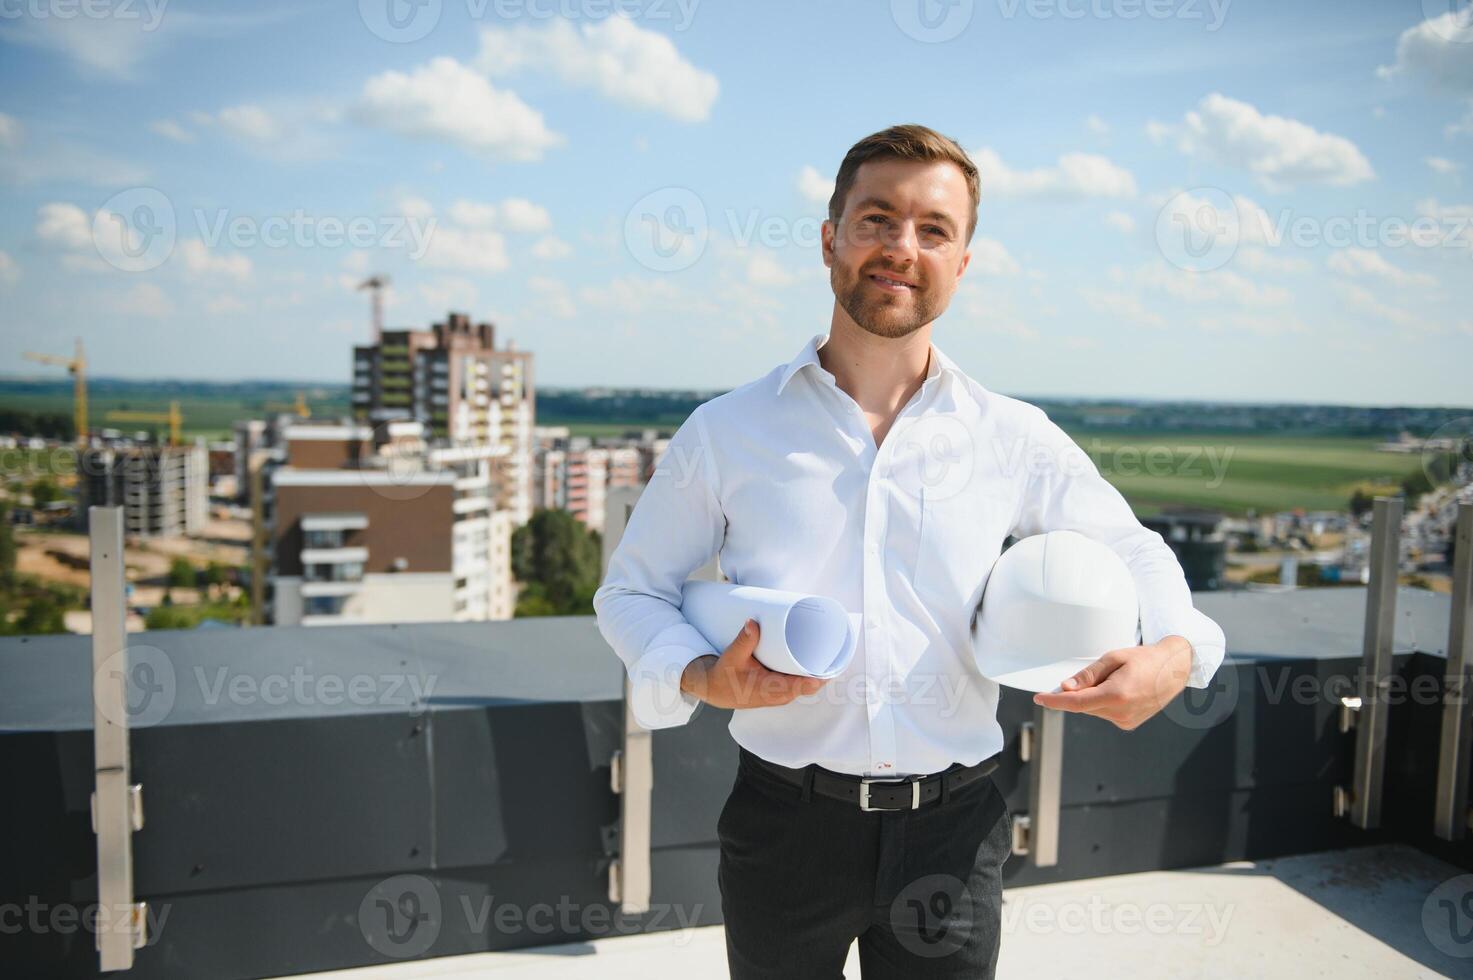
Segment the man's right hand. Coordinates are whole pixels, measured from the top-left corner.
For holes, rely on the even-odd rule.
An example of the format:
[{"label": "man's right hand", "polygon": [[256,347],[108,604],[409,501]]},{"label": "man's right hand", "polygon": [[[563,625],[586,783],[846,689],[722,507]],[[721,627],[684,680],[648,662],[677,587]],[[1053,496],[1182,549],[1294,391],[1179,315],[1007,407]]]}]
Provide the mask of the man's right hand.
[{"label": "man's right hand", "polygon": [[801,696],[815,692],[824,684],[824,679],[798,676],[770,670],[755,659],[754,654],[761,630],[755,621],[749,619],[746,626],[719,657],[707,654],[693,661],[685,668],[681,680],[681,689],[716,707],[725,708],[750,708],[785,704]]}]

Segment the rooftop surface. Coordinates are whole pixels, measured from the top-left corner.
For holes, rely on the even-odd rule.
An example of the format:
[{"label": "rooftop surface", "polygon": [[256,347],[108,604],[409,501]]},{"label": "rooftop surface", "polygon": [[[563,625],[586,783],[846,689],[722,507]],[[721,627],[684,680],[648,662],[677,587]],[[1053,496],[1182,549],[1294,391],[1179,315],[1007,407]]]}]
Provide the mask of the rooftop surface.
[{"label": "rooftop surface", "polygon": [[[1344,980],[1473,976],[1473,936],[1455,935],[1439,899],[1439,886],[1463,874],[1458,868],[1403,845],[1387,845],[1183,870],[1141,873],[1005,889],[1002,917],[1003,931],[998,977],[1121,980],[1165,977],[1220,980],[1334,977]],[[613,938],[510,952],[433,959],[308,975],[321,980],[469,980],[488,977],[500,980],[684,980],[726,976],[724,930],[717,926]],[[856,947],[851,947],[845,978],[860,978]]]}]

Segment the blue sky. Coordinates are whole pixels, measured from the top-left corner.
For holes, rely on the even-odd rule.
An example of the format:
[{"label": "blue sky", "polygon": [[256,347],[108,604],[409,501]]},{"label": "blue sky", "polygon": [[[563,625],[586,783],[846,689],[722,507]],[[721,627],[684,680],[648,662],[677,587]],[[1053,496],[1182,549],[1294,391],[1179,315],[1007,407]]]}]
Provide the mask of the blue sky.
[{"label": "blue sky", "polygon": [[65,350],[81,335],[96,375],[348,381],[351,344],[369,338],[368,299],[352,287],[371,271],[392,276],[388,324],[424,327],[451,309],[468,311],[536,354],[540,384],[716,388],[739,385],[786,361],[829,321],[832,300],[816,240],[834,170],[853,141],[895,122],[922,122],[958,139],[983,169],[983,198],[971,269],[932,338],[986,386],[1018,395],[1473,405],[1473,28],[1466,0],[1282,4],[1258,0],[825,0],[801,3],[666,0],[350,0],[313,4],[220,4],[122,0],[4,0],[0,19],[0,373],[30,373],[22,350]]}]

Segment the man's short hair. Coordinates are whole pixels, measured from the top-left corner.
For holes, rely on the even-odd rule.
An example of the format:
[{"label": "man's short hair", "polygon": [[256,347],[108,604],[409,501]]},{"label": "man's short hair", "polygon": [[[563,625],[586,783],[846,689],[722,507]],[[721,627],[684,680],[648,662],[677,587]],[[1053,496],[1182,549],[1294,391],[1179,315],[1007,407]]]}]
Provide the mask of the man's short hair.
[{"label": "man's short hair", "polygon": [[828,205],[829,220],[837,227],[849,191],[854,183],[858,169],[863,163],[877,159],[901,159],[928,162],[950,162],[957,166],[965,177],[971,204],[965,242],[970,243],[977,224],[977,213],[980,197],[979,175],[976,166],[956,141],[927,127],[915,124],[906,124],[891,127],[863,138],[847,152],[837,174],[835,188]]}]

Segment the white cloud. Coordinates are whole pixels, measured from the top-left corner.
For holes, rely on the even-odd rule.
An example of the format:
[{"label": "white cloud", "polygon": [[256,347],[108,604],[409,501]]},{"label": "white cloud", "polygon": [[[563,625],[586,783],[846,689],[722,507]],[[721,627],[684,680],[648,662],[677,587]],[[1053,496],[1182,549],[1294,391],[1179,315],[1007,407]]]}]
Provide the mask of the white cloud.
[{"label": "white cloud", "polygon": [[152,132],[179,143],[192,143],[196,137],[176,121],[169,119],[159,119],[150,123],[149,128]]},{"label": "white cloud", "polygon": [[1140,267],[1135,274],[1135,282],[1145,287],[1158,290],[1188,302],[1210,304],[1231,303],[1243,306],[1283,305],[1292,297],[1288,290],[1278,286],[1261,286],[1244,276],[1225,268],[1204,272],[1194,272],[1173,267],[1162,261]]},{"label": "white cloud", "polygon": [[144,316],[166,316],[174,313],[174,306],[171,300],[160,287],[152,283],[140,283],[123,293],[114,295],[111,301],[111,305],[114,311],[119,313]]},{"label": "white cloud", "polygon": [[1469,99],[1465,114],[1460,121],[1448,124],[1444,129],[1445,136],[1449,139],[1464,135],[1473,135],[1473,99]]},{"label": "white cloud", "polygon": [[450,57],[438,57],[412,72],[387,71],[367,80],[356,113],[362,121],[405,136],[443,141],[483,156],[524,162],[540,160],[546,150],[562,145],[564,138],[546,127],[541,113],[527,105],[513,92],[496,89],[480,75]]},{"label": "white cloud", "polygon": [[0,283],[13,284],[19,279],[19,270],[13,258],[6,251],[0,251]]},{"label": "white cloud", "polygon": [[1113,211],[1105,216],[1106,223],[1123,234],[1132,234],[1136,227],[1136,221],[1130,214],[1119,211]]},{"label": "white cloud", "polygon": [[462,199],[454,202],[449,209],[449,217],[457,224],[469,227],[488,228],[495,226],[497,213],[496,205]]},{"label": "white cloud", "polygon": [[1425,158],[1426,165],[1436,173],[1443,175],[1452,175],[1457,173],[1462,169],[1461,165],[1446,158],[1435,156]]},{"label": "white cloud", "polygon": [[1145,308],[1138,298],[1130,294],[1085,287],[1077,291],[1094,312],[1109,315],[1127,322],[1155,329],[1164,328],[1167,324],[1165,318]]},{"label": "white cloud", "polygon": [[1378,73],[1383,79],[1403,74],[1420,77],[1439,87],[1459,91],[1473,91],[1473,12],[1464,4],[1461,9],[1450,10],[1438,17],[1425,19],[1402,33],[1398,41],[1395,65],[1379,67]]},{"label": "white cloud", "polygon": [[1353,284],[1342,284],[1341,291],[1347,305],[1354,313],[1367,314],[1402,328],[1422,330],[1431,326],[1406,310],[1383,303],[1369,290]]},{"label": "white cloud", "polygon": [[434,216],[434,208],[427,200],[421,197],[410,195],[400,199],[397,206],[400,214],[406,218],[419,221],[426,221]]},{"label": "white cloud", "polygon": [[83,249],[92,246],[92,219],[78,206],[65,202],[53,202],[42,205],[38,210],[38,219],[35,231],[38,237],[44,242],[70,249]]},{"label": "white cloud", "polygon": [[1242,247],[1233,255],[1232,264],[1252,272],[1271,273],[1300,273],[1308,271],[1311,267],[1308,260],[1300,257],[1278,254],[1277,249],[1258,247]]},{"label": "white cloud", "polygon": [[799,172],[797,180],[797,187],[802,196],[816,204],[826,207],[833,193],[835,186],[835,181],[820,174],[816,168],[810,165],[805,165]]},{"label": "white cloud", "polygon": [[1199,317],[1196,322],[1202,329],[1211,332],[1224,332],[1232,334],[1251,333],[1266,336],[1288,333],[1308,333],[1308,327],[1297,317],[1283,313],[1263,314],[1244,312],[1212,313]]},{"label": "white cloud", "polygon": [[719,90],[717,77],[690,64],[666,35],[641,28],[625,16],[610,16],[600,21],[579,23],[576,27],[566,19],[555,20],[543,27],[520,23],[510,28],[487,28],[482,31],[477,66],[492,77],[510,76],[525,70],[549,71],[569,86],[593,89],[609,100],[627,106],[661,112],[683,122],[706,121]]},{"label": "white cloud", "polygon": [[419,294],[429,306],[437,310],[470,310],[479,306],[479,292],[477,286],[469,280],[457,277],[441,277],[418,285]]},{"label": "white cloud", "polygon": [[427,267],[447,268],[492,273],[504,271],[509,265],[504,236],[499,232],[483,229],[468,229],[445,225],[441,225],[433,229],[428,238],[428,247],[420,261]]},{"label": "white cloud", "polygon": [[22,140],[23,128],[20,122],[13,116],[0,112],[0,147],[11,148],[17,147]]},{"label": "white cloud", "polygon": [[1175,128],[1178,148],[1184,153],[1248,170],[1269,190],[1282,190],[1300,184],[1352,185],[1374,178],[1374,172],[1369,162],[1351,140],[1314,129],[1305,123],[1279,116],[1263,114],[1252,105],[1214,93],[1203,98],[1196,109],[1187,113],[1180,127]]},{"label": "white cloud", "polygon": [[146,57],[163,48],[172,37],[172,31],[156,30],[165,5],[140,3],[132,7],[135,17],[121,16],[121,8],[107,16],[82,16],[75,7],[70,17],[62,16],[59,8],[49,12],[41,5],[42,16],[23,16],[22,12],[30,8],[19,4],[4,20],[0,38],[55,52],[67,58],[84,74],[124,80],[135,77],[138,67]]},{"label": "white cloud", "polygon": [[1107,122],[1097,115],[1091,114],[1086,121],[1086,129],[1091,133],[1097,136],[1105,136],[1109,135],[1111,128]]},{"label": "white cloud", "polygon": [[519,233],[538,233],[550,231],[552,224],[550,216],[546,209],[523,198],[507,198],[500,203],[501,223],[506,230]]},{"label": "white cloud", "polygon": [[527,285],[538,298],[538,306],[548,314],[555,317],[566,319],[576,315],[576,307],[566,285],[561,281],[551,277],[533,276],[528,278]]},{"label": "white cloud", "polygon": [[219,293],[211,297],[205,304],[206,312],[213,315],[226,315],[243,313],[248,310],[247,305],[236,295],[229,293]]},{"label": "white cloud", "polygon": [[1427,273],[1409,273],[1390,264],[1379,252],[1364,248],[1345,248],[1330,254],[1326,264],[1330,270],[1352,278],[1374,277],[1399,286],[1415,286],[1430,287],[1436,285],[1436,278]]},{"label": "white cloud", "polygon": [[1135,196],[1137,189],[1133,174],[1103,156],[1086,153],[1068,153],[1060,156],[1055,167],[1018,171],[1011,170],[991,148],[985,147],[970,154],[978,167],[983,196],[1072,199],[1093,198],[1127,198]]},{"label": "white cloud", "polygon": [[251,260],[247,256],[236,254],[223,254],[212,251],[201,239],[190,239],[179,244],[179,253],[187,270],[191,273],[202,275],[220,275],[243,282],[251,278],[253,268]]},{"label": "white cloud", "polygon": [[280,141],[284,134],[282,126],[268,111],[257,105],[244,104],[223,109],[218,114],[218,121],[223,130],[231,135],[248,142],[265,143],[274,143]]},{"label": "white cloud", "polygon": [[567,258],[572,254],[572,247],[566,242],[554,235],[545,235],[532,246],[531,253],[535,258],[551,261]]},{"label": "white cloud", "polygon": [[668,277],[656,278],[619,277],[599,286],[585,286],[578,291],[579,298],[588,305],[615,313],[637,315],[654,312],[714,315],[722,313],[722,309],[701,293],[683,290]]},{"label": "white cloud", "polygon": [[994,239],[983,237],[975,237],[970,246],[972,256],[969,266],[969,272],[974,271],[988,277],[1010,277],[1019,275],[1021,271],[1020,266],[1003,244]]},{"label": "white cloud", "polygon": [[747,280],[754,285],[777,287],[790,285],[797,281],[793,273],[772,255],[766,252],[756,252],[748,261],[746,267]]}]

